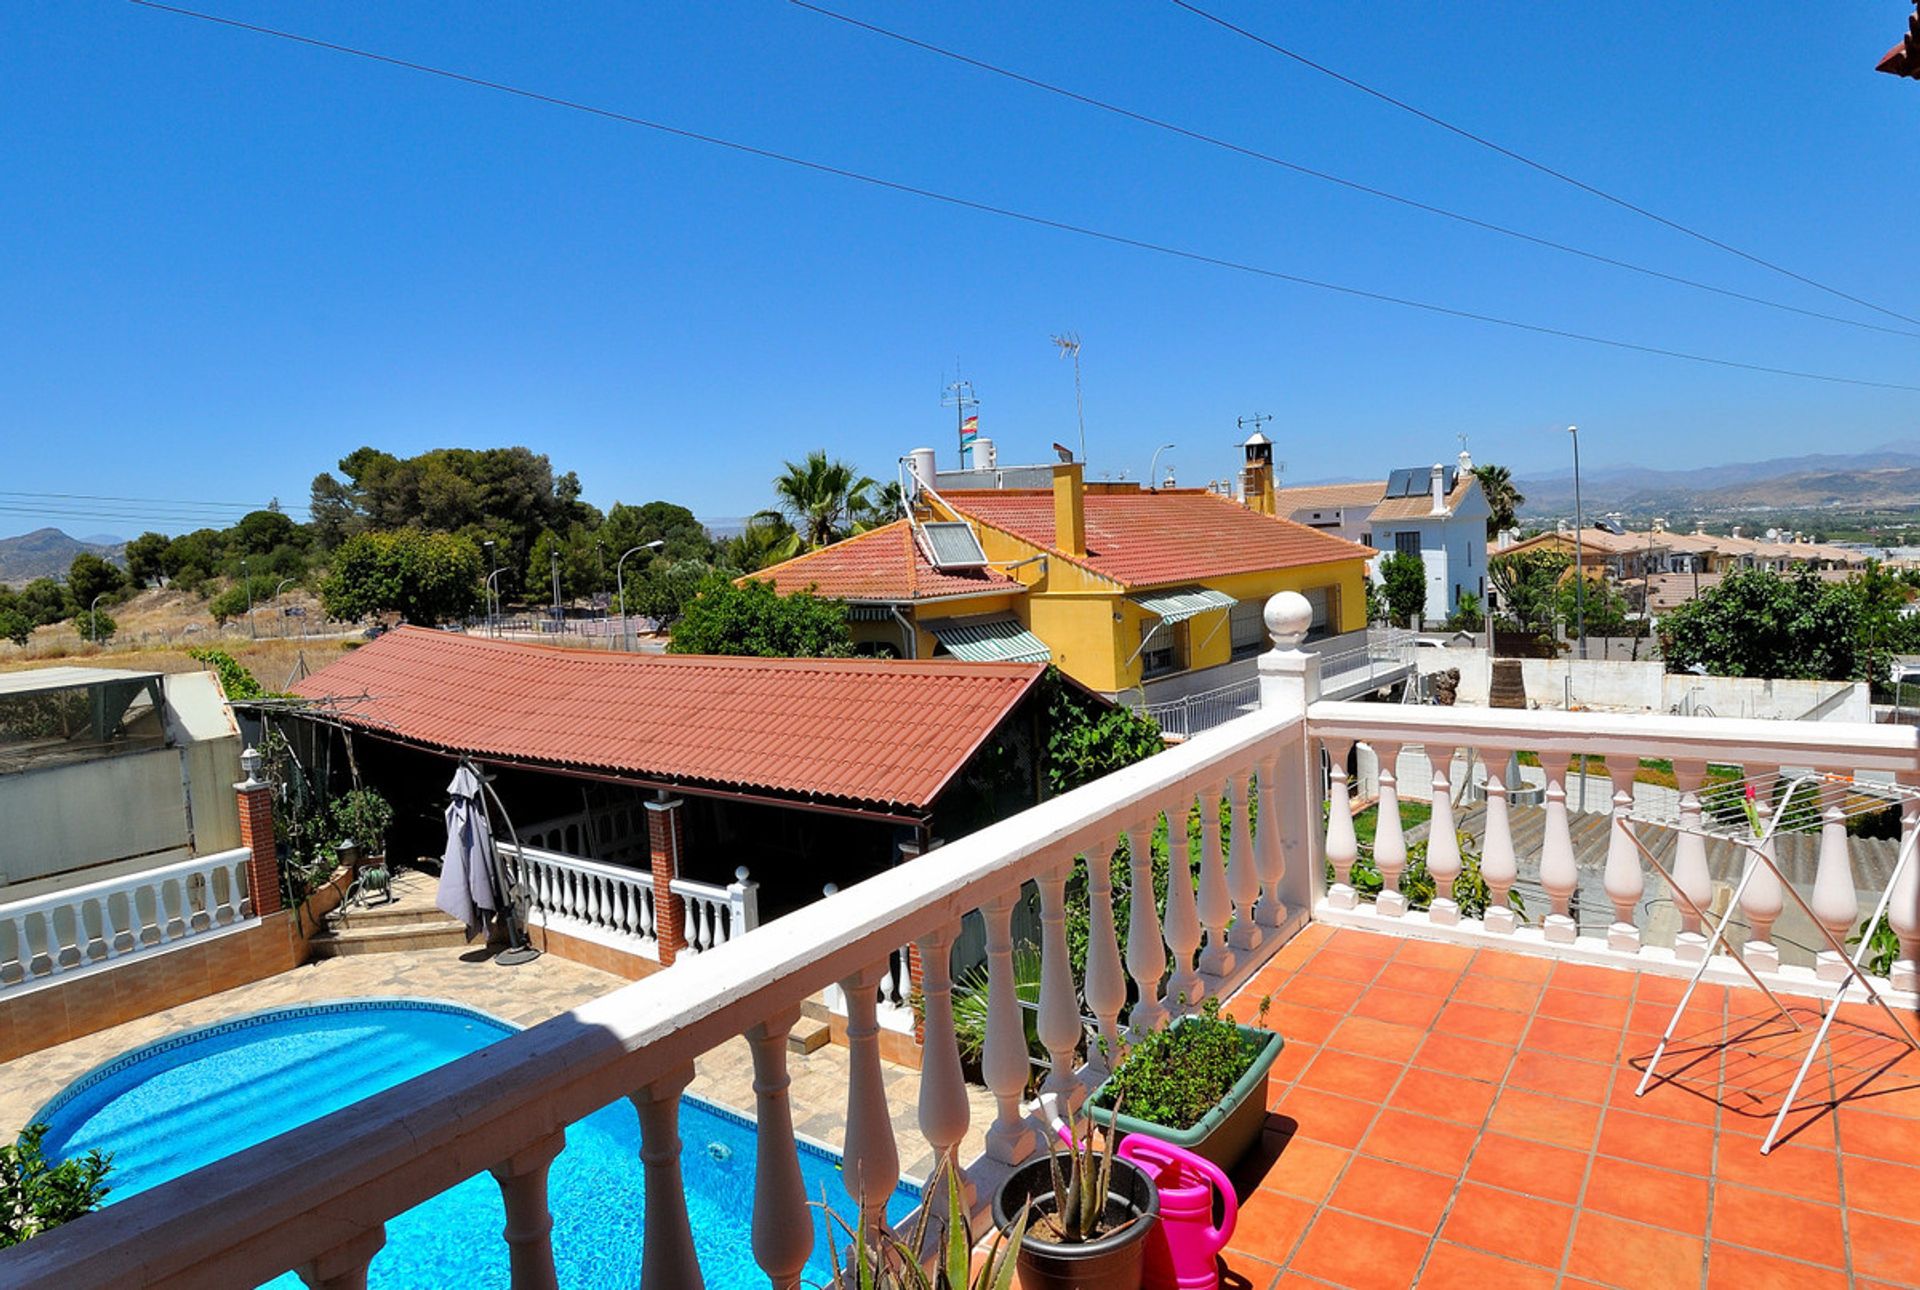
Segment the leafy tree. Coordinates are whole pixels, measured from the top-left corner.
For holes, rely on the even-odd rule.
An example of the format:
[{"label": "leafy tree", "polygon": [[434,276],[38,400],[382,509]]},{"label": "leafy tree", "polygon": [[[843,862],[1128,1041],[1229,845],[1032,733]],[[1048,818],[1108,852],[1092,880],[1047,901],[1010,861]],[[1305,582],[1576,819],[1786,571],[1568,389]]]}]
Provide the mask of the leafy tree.
[{"label": "leafy tree", "polygon": [[1445,622],[1445,630],[1452,632],[1464,632],[1477,633],[1483,629],[1486,615],[1485,606],[1480,596],[1474,592],[1463,591],[1453,612]]},{"label": "leafy tree", "polygon": [[149,530],[128,543],[126,547],[127,573],[136,585],[157,585],[166,572],[166,556],[171,543],[169,537]]},{"label": "leafy tree", "polygon": [[1568,624],[1583,624],[1586,635],[1619,637],[1640,635],[1645,625],[1639,620],[1630,618],[1631,607],[1612,582],[1603,577],[1589,577],[1581,593],[1574,578],[1566,577],[1557,588],[1557,611],[1560,622]]},{"label": "leafy tree", "polygon": [[99,1208],[111,1190],[105,1182],[112,1158],[96,1149],[58,1163],[48,1161],[43,1145],[50,1126],[40,1122],[24,1129],[15,1145],[0,1146],[0,1248],[16,1245]]},{"label": "leafy tree", "polygon": [[275,548],[291,542],[298,536],[297,525],[283,513],[276,510],[257,510],[247,514],[228,531],[230,535],[229,547],[237,554],[243,553],[264,555],[273,552]]},{"label": "leafy tree", "polygon": [[627,589],[630,611],[665,622],[672,622],[680,617],[686,604],[696,596],[713,572],[712,567],[696,559],[672,563],[656,560],[637,583],[629,578]]},{"label": "leafy tree", "polygon": [[15,645],[24,647],[28,642],[35,627],[31,619],[17,607],[0,608],[0,637],[9,640]]},{"label": "leafy tree", "polygon": [[1884,679],[1886,658],[1920,647],[1920,624],[1898,612],[1891,603],[1896,591],[1878,570],[1844,583],[1827,583],[1804,567],[1784,576],[1763,570],[1740,570],[1665,615],[1659,624],[1662,650],[1671,671],[1685,671],[1699,665],[1712,675],[1831,680]]},{"label": "leafy tree", "polygon": [[592,594],[606,584],[612,571],[607,566],[603,547],[585,525],[575,524],[563,535],[546,530],[536,538],[529,557],[524,585],[530,594],[539,591],[543,600],[551,597],[556,554],[560,583],[560,595],[563,601],[569,603]]},{"label": "leafy tree", "polygon": [[1476,465],[1473,471],[1491,508],[1487,523],[1487,538],[1494,539],[1500,531],[1517,525],[1517,510],[1526,500],[1515,485],[1509,468],[1496,465]]},{"label": "leafy tree", "polygon": [[767,657],[850,657],[854,653],[845,602],[817,597],[806,591],[782,596],[769,583],[755,579],[736,584],[714,574],[703,583],[697,596],[685,604],[681,619],[674,628],[668,652],[690,654],[749,655]]},{"label": "leafy tree", "polygon": [[96,596],[114,596],[127,586],[127,577],[119,567],[90,552],[83,552],[75,556],[68,573],[67,586],[76,605],[83,610],[91,606]]},{"label": "leafy tree", "polygon": [[196,590],[219,570],[225,560],[225,545],[220,531],[203,528],[174,538],[169,542],[162,566],[171,581],[184,589]]},{"label": "leafy tree", "polygon": [[43,577],[31,581],[19,592],[17,608],[37,626],[51,624],[71,616],[74,611],[73,601],[66,588],[52,579]]},{"label": "leafy tree", "polygon": [[117,631],[117,622],[103,610],[82,611],[73,618],[75,628],[84,640],[96,643],[104,643],[112,639]]},{"label": "leafy tree", "polygon": [[1499,555],[1489,560],[1488,577],[1499,599],[1500,624],[1504,629],[1548,635],[1554,630],[1560,585],[1572,566],[1571,558],[1564,552],[1538,548]]},{"label": "leafy tree", "polygon": [[902,485],[896,480],[876,486],[858,498],[852,512],[854,532],[861,532],[890,523],[904,517],[906,513]]},{"label": "leafy tree", "polygon": [[1412,627],[1425,606],[1427,597],[1427,575],[1425,563],[1417,553],[1396,551],[1383,557],[1380,563],[1381,581],[1387,607],[1394,623]]},{"label": "leafy tree", "polygon": [[616,502],[608,511],[599,535],[605,540],[609,561],[617,561],[620,555],[635,547],[657,540],[665,544],[656,552],[640,552],[631,557],[625,567],[630,573],[656,560],[679,562],[693,560],[711,562],[715,544],[706,529],[687,508],[660,499],[637,506]]},{"label": "leafy tree", "polygon": [[482,559],[480,549],[462,536],[405,530],[361,534],[345,542],[334,555],[331,572],[320,591],[328,615],[351,621],[382,613],[397,613],[407,622],[429,625],[470,612],[481,602]]},{"label": "leafy tree", "polygon": [[410,527],[435,532],[468,534],[477,527],[499,539],[498,562],[516,570],[526,568],[533,544],[543,529],[563,533],[575,522],[595,523],[598,517],[579,502],[580,484],[574,473],[555,475],[549,459],[522,446],[486,449],[436,449],[407,459],[364,446],[339,461],[340,478],[326,472],[314,479],[309,501],[321,544],[340,543],[359,533]]},{"label": "leafy tree", "polygon": [[1364,582],[1364,588],[1366,619],[1369,624],[1385,622],[1388,618],[1389,612],[1386,600],[1378,583],[1369,577]]},{"label": "leafy tree", "polygon": [[1050,666],[1045,684],[1047,695],[1043,768],[1048,796],[1064,793],[1163,751],[1166,745],[1160,729],[1151,717],[1119,704],[1108,703],[1091,696],[1065,680],[1056,668]]},{"label": "leafy tree", "polygon": [[839,540],[853,531],[855,516],[868,508],[867,495],[877,484],[843,461],[830,460],[825,450],[814,450],[800,463],[786,462],[784,472],[772,482],[777,500],[774,510],[791,524],[804,548],[813,550]]}]

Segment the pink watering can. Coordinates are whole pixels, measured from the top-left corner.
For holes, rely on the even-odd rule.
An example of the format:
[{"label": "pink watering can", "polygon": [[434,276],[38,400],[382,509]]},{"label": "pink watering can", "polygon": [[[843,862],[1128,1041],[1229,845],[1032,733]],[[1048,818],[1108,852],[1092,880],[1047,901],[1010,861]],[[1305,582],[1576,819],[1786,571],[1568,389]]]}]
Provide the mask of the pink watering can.
[{"label": "pink watering can", "polygon": [[[1230,1238],[1237,1224],[1238,1201],[1230,1181],[1215,1164],[1185,1149],[1150,1136],[1133,1133],[1123,1140],[1115,1153],[1152,1176],[1160,1192],[1160,1218],[1145,1242],[1144,1290],[1211,1290],[1219,1284],[1215,1260]],[[1217,1228],[1212,1220],[1216,1192],[1223,1202],[1223,1216]]]}]

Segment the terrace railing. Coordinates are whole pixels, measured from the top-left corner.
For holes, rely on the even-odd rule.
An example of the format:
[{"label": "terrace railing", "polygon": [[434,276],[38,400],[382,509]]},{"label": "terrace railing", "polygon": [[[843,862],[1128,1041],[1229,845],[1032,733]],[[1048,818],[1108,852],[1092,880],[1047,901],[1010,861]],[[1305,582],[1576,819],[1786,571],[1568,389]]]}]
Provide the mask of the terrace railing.
[{"label": "terrace railing", "polygon": [[711,951],[758,926],[758,884],[753,882],[745,866],[736,869],[734,882],[723,887],[687,879],[672,879],[669,885],[672,893],[681,897],[684,905],[684,926],[685,952],[695,954]]},{"label": "terrace railing", "polygon": [[504,863],[527,897],[529,917],[543,927],[650,958],[658,959],[658,922],[651,872],[538,847],[501,842],[497,844]]},{"label": "terrace railing", "polygon": [[24,986],[119,961],[234,925],[253,915],[246,884],[247,848],[238,848],[0,905],[0,998]]}]

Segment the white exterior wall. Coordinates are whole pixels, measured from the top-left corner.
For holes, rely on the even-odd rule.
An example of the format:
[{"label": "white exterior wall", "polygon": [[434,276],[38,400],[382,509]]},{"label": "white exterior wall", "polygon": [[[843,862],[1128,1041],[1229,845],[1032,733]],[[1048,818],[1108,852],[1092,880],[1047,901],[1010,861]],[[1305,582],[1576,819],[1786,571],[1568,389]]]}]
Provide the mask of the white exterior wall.
[{"label": "white exterior wall", "polygon": [[[1662,662],[1564,658],[1523,660],[1522,669],[1529,704],[1560,709],[1570,693],[1576,707],[1615,712],[1668,713],[1684,706],[1709,709],[1715,717],[1870,722],[1873,715],[1866,686],[1857,683],[1756,678],[1709,677],[1668,673]],[[1487,650],[1450,648],[1417,650],[1415,662],[1422,673],[1460,669],[1459,702],[1476,708],[1488,704],[1491,670]]]},{"label": "white exterior wall", "polygon": [[[1385,556],[1396,550],[1392,534],[1411,531],[1421,533],[1421,554],[1427,570],[1427,602],[1424,614],[1429,625],[1441,623],[1456,610],[1462,592],[1470,592],[1484,599],[1486,572],[1485,529],[1487,510],[1476,488],[1468,495],[1468,502],[1481,501],[1477,508],[1466,505],[1448,516],[1415,519],[1378,521],[1371,529],[1372,544]],[[1381,581],[1378,558],[1370,565],[1370,573],[1376,583]]]}]

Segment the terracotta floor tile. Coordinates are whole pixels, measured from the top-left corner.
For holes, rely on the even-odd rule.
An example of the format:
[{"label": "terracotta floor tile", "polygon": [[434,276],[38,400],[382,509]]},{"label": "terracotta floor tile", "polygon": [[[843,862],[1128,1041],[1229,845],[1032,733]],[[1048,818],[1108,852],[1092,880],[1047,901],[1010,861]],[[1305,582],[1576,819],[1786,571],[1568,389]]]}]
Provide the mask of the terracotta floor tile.
[{"label": "terracotta floor tile", "polygon": [[1297,1040],[1316,1045],[1321,1044],[1343,1018],[1344,1013],[1296,1005],[1280,999],[1269,1011],[1268,1028],[1280,1033],[1290,1042]]},{"label": "terracotta floor tile", "polygon": [[1241,1202],[1238,1219],[1231,1244],[1237,1249],[1283,1267],[1300,1238],[1314,1218],[1316,1207],[1314,1202],[1261,1189]]},{"label": "terracotta floor tile", "polygon": [[1281,993],[1279,1001],[1300,1006],[1313,1007],[1344,1014],[1358,1001],[1366,987],[1360,982],[1330,977],[1305,974],[1290,982]]},{"label": "terracotta floor tile", "polygon": [[1488,1126],[1493,1131],[1580,1151],[1591,1150],[1603,1108],[1592,1104],[1509,1088],[1501,1094],[1489,1117]]},{"label": "terracotta floor tile", "polygon": [[1441,969],[1454,974],[1462,973],[1475,958],[1475,951],[1470,947],[1445,942],[1404,939],[1395,957],[1398,963]]},{"label": "terracotta floor tile", "polygon": [[1715,1134],[1709,1127],[1610,1108],[1601,1126],[1598,1149],[1599,1154],[1704,1176],[1710,1173],[1714,1157]]},{"label": "terracotta floor tile", "polygon": [[1848,1155],[1843,1157],[1841,1166],[1846,1186],[1846,1202],[1850,1210],[1861,1210],[1911,1222],[1920,1222],[1920,1168],[1860,1156]]},{"label": "terracotta floor tile", "polygon": [[1849,1217],[1850,1245],[1855,1275],[1908,1285],[1920,1285],[1920,1224],[1901,1222],[1870,1214],[1853,1213]]},{"label": "terracotta floor tile", "polygon": [[1288,1038],[1283,1044],[1281,1049],[1269,1071],[1269,1085],[1278,1083],[1283,1086],[1294,1081],[1320,1051],[1317,1045]]},{"label": "terracotta floor tile", "polygon": [[1523,1048],[1517,1054],[1507,1077],[1507,1086],[1595,1104],[1604,1104],[1615,1077],[1616,1067]]},{"label": "terracotta floor tile", "polygon": [[1576,1212],[1569,1206],[1469,1183],[1461,1188],[1441,1233],[1444,1239],[1548,1268],[1559,1268],[1566,1253],[1568,1237]]},{"label": "terracotta floor tile", "polygon": [[1384,962],[1381,958],[1329,948],[1318,953],[1303,966],[1302,972],[1306,975],[1326,977],[1362,983],[1370,983],[1378,973]]},{"label": "terracotta floor tile", "polygon": [[1298,1085],[1370,1102],[1385,1102],[1406,1069],[1405,1065],[1324,1048],[1299,1077]]},{"label": "terracotta floor tile", "polygon": [[1366,1154],[1458,1178],[1463,1171],[1479,1134],[1474,1128],[1388,1109],[1382,1113],[1360,1146]]},{"label": "terracotta floor tile", "polygon": [[1356,1155],[1326,1203],[1331,1207],[1418,1231],[1436,1230],[1453,1195],[1457,1179],[1363,1155]]},{"label": "terracotta floor tile", "polygon": [[1575,990],[1585,993],[1615,998],[1631,998],[1639,975],[1633,971],[1595,965],[1561,962],[1556,964],[1549,979],[1551,987]]},{"label": "terracotta floor tile", "polygon": [[1441,1240],[1433,1248],[1419,1279],[1420,1290],[1552,1290],[1557,1276],[1553,1272]]},{"label": "terracotta floor tile", "polygon": [[1337,929],[1328,947],[1332,951],[1358,955],[1384,961],[1393,958],[1406,942],[1404,937],[1394,934],[1369,932],[1347,928]]},{"label": "terracotta floor tile", "polygon": [[1592,1026],[1560,1018],[1535,1016],[1524,1040],[1526,1047],[1592,1061],[1613,1062],[1618,1058],[1624,1033],[1616,1028]]},{"label": "terracotta floor tile", "polygon": [[1316,1203],[1325,1199],[1351,1158],[1350,1149],[1296,1135],[1284,1135],[1273,1146],[1273,1161],[1255,1178],[1256,1186]]},{"label": "terracotta floor tile", "polygon": [[1700,1283],[1704,1244],[1703,1240],[1589,1211],[1581,1214],[1577,1222],[1572,1247],[1566,1266],[1569,1271],[1605,1284],[1644,1290],[1696,1290]]},{"label": "terracotta floor tile", "polygon": [[1481,1137],[1466,1174],[1467,1181],[1498,1187],[1570,1205],[1580,1197],[1592,1158],[1585,1153],[1490,1133]]},{"label": "terracotta floor tile", "polygon": [[1497,1082],[1503,1078],[1514,1055],[1512,1047],[1436,1032],[1426,1038],[1416,1053],[1413,1065],[1484,1081]]},{"label": "terracotta floor tile", "polygon": [[1440,1012],[1434,1027],[1439,1031],[1511,1046],[1517,1044],[1529,1025],[1529,1015],[1523,1012],[1454,1001],[1448,1003]]},{"label": "terracotta floor tile", "polygon": [[1350,1016],[1336,1027],[1326,1040],[1326,1046],[1367,1056],[1402,1062],[1410,1061],[1428,1034],[1425,1028],[1382,1021],[1366,1017]]},{"label": "terracotta floor tile", "polygon": [[1722,1109],[1719,1100],[1720,1092],[1715,1069],[1699,1067],[1689,1071],[1658,1069],[1643,1095],[1637,1092],[1644,1070],[1631,1064],[1607,1068],[1614,1072],[1612,1085],[1607,1096],[1608,1105],[1615,1108],[1708,1126],[1717,1125]]},{"label": "terracotta floor tile", "polygon": [[1444,1000],[1452,994],[1459,980],[1458,971],[1407,960],[1402,954],[1387,964],[1376,979],[1374,985],[1418,994],[1438,1000]]},{"label": "terracotta floor tile", "polygon": [[1606,1157],[1596,1157],[1582,1201],[1583,1208],[1678,1231],[1688,1235],[1704,1236],[1707,1230],[1709,1181],[1705,1178]]},{"label": "terracotta floor tile", "polygon": [[1313,1224],[1289,1268],[1352,1290],[1401,1290],[1414,1284],[1431,1237],[1335,1211],[1323,1211]]},{"label": "terracotta floor tile", "polygon": [[1484,1123],[1498,1091],[1496,1084],[1417,1068],[1412,1068],[1394,1092],[1388,1105],[1393,1108],[1477,1127]]},{"label": "terracotta floor tile", "polygon": [[1838,1114],[1840,1139],[1847,1154],[1901,1162],[1920,1160],[1920,1120],[1882,1115],[1846,1106]]},{"label": "terracotta floor tile", "polygon": [[1836,1097],[1843,1105],[1880,1114],[1897,1115],[1920,1120],[1920,1079],[1903,1064],[1892,1067],[1876,1067],[1858,1072],[1835,1065]]},{"label": "terracotta floor tile", "polygon": [[1543,989],[1538,983],[1469,974],[1462,979],[1451,994],[1452,1001],[1530,1013],[1537,1005]]},{"label": "terracotta floor tile", "polygon": [[1466,974],[1545,984],[1551,976],[1556,964],[1554,959],[1548,956],[1508,950],[1482,949],[1477,952]]},{"label": "terracotta floor tile", "polygon": [[1352,1015],[1423,1029],[1431,1025],[1443,1006],[1444,996],[1390,988],[1377,983],[1368,987],[1352,1009]]},{"label": "terracotta floor tile", "polygon": [[1709,1247],[1707,1290],[1847,1290],[1849,1282],[1844,1272],[1783,1258],[1772,1254],[1715,1243]]},{"label": "terracotta floor tile", "polygon": [[1220,1290],[1270,1290],[1281,1276],[1279,1267],[1265,1260],[1249,1255],[1230,1247],[1219,1260],[1220,1277],[1219,1282]]},{"label": "terracotta floor tile", "polygon": [[1379,1110],[1378,1105],[1296,1085],[1285,1095],[1274,1109],[1274,1113],[1290,1124],[1291,1129],[1297,1136],[1349,1148],[1356,1146],[1365,1135]]},{"label": "terracotta floor tile", "polygon": [[[1749,1138],[1723,1134],[1717,1145],[1715,1180],[1787,1194],[1803,1200],[1828,1204],[1840,1204],[1841,1160],[1835,1149],[1777,1143],[1773,1151],[1762,1156]],[[1916,1180],[1920,1180],[1920,1171],[1910,1171]],[[1849,1204],[1858,1200],[1850,1194]]]},{"label": "terracotta floor tile", "polygon": [[1771,1252],[1842,1269],[1846,1263],[1846,1242],[1841,1210],[1836,1206],[1818,1204],[1725,1182],[1715,1185],[1711,1233],[1713,1240]]},{"label": "terracotta floor tile", "polygon": [[1552,984],[1543,993],[1538,1008],[1539,1015],[1604,1027],[1624,1028],[1633,1007],[1629,998],[1596,995]]}]

